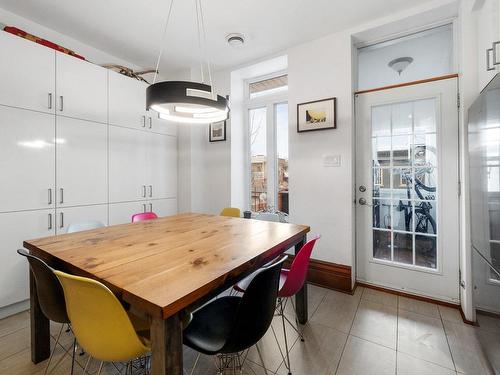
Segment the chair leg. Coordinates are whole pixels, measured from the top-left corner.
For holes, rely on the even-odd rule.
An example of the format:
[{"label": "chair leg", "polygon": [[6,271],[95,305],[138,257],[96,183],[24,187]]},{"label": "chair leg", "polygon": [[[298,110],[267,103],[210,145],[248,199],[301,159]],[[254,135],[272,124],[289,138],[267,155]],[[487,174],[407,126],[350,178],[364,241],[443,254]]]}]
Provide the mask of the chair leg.
[{"label": "chair leg", "polygon": [[260,349],[258,345],[258,343],[255,345],[261,362],[262,366],[264,369],[265,374],[268,375],[268,372],[263,359]]},{"label": "chair leg", "polygon": [[76,338],[75,337],[73,341],[72,352],[72,358],[71,371],[71,375],[75,374],[74,373],[75,355],[77,348],[76,342]]},{"label": "chair leg", "polygon": [[91,356],[89,354],[89,356],[84,367],[83,371],[83,375],[85,375],[87,372],[87,370],[91,360]]},{"label": "chair leg", "polygon": [[103,367],[104,362],[102,360],[99,366],[99,368],[97,374],[98,375],[100,375]]},{"label": "chair leg", "polygon": [[64,324],[62,324],[57,336],[54,346],[54,347],[50,355],[47,365],[45,369],[44,374],[45,375],[47,374],[49,368],[58,344],[64,327]]},{"label": "chair leg", "polygon": [[199,352],[196,358],[195,362],[192,369],[190,373],[190,375],[193,375],[199,360],[201,356],[201,352],[200,354]]},{"label": "chair leg", "polygon": [[303,343],[305,340],[301,329],[299,329],[300,325],[299,324],[298,318],[296,314],[296,312],[295,305],[293,301],[293,297],[290,297],[290,300],[293,308],[295,320],[295,325],[293,325],[287,318],[287,322],[288,320],[290,324],[295,330],[299,335],[300,338]]},{"label": "chair leg", "polygon": [[289,352],[288,342],[286,330],[285,320],[283,308],[281,308],[281,313],[283,332],[284,336],[285,346],[286,359],[287,363],[286,366],[288,370],[288,374],[290,375],[292,374],[291,371],[290,363]]}]

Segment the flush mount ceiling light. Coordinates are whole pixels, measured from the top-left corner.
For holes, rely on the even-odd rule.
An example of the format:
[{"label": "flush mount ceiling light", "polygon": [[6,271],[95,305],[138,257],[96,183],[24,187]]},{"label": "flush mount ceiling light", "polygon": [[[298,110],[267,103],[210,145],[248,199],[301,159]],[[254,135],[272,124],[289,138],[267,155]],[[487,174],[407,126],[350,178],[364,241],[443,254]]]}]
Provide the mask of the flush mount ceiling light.
[{"label": "flush mount ceiling light", "polygon": [[227,34],[226,39],[227,43],[234,47],[238,47],[243,45],[245,43],[245,39],[243,34],[237,33]]},{"label": "flush mount ceiling light", "polygon": [[[170,81],[156,82],[159,66],[165,43],[165,38],[172,11],[174,0],[171,0],[162,39],[162,46],[157,60],[155,76],[152,84],[147,88],[146,95],[146,107],[159,113],[160,118],[173,122],[197,124],[207,124],[227,120],[229,111],[228,102],[227,98],[215,94],[212,79],[211,65],[206,48],[206,39],[205,24],[201,0],[195,0],[196,16],[199,48],[204,53],[206,62],[200,62],[201,82],[179,81]],[[205,83],[205,65],[208,73],[208,84]]]},{"label": "flush mount ceiling light", "polygon": [[412,57],[401,57],[393,60],[389,62],[388,66],[394,70],[400,75],[414,60]]}]

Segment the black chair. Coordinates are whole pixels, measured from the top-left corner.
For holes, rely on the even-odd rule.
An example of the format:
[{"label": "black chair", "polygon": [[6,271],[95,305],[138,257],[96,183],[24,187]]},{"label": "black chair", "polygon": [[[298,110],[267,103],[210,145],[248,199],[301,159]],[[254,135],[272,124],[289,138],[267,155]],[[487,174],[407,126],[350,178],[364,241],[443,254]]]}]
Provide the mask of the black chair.
[{"label": "black chair", "polygon": [[[59,342],[65,324],[70,330],[70,321],[67,314],[63,289],[57,277],[49,266],[42,260],[32,255],[26,249],[18,249],[17,253],[27,258],[30,268],[35,280],[37,294],[41,310],[47,319],[61,324],[61,328],[59,332],[53,349],[50,355],[49,360],[45,369],[44,375],[48,372],[54,353]],[[74,358],[76,347],[76,339],[73,343],[73,348],[71,374],[73,374],[74,364]],[[64,359],[64,354],[56,364],[54,368]]]},{"label": "black chair", "polygon": [[[191,321],[184,331],[184,344],[200,353],[208,355],[217,355],[218,361],[218,371],[221,375],[226,368],[232,367],[233,371],[242,370],[244,360],[243,353],[257,343],[265,334],[270,326],[274,316],[276,305],[281,269],[287,256],[283,256],[276,261],[260,269],[249,285],[242,297],[236,296],[228,296],[217,299],[194,312]],[[265,368],[259,347],[256,347],[263,366]],[[198,361],[198,357],[194,366]]]}]

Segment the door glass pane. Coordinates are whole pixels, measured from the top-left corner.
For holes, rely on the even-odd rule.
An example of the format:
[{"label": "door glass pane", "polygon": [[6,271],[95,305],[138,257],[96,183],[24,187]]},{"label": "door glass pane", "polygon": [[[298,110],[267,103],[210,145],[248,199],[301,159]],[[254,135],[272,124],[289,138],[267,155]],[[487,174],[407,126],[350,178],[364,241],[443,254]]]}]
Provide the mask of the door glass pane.
[{"label": "door glass pane", "polygon": [[251,165],[251,207],[252,211],[259,211],[267,209],[267,168],[266,129],[266,108],[249,109],[249,129]]},{"label": "door glass pane", "polygon": [[289,159],[288,126],[288,103],[282,103],[275,106],[276,116],[277,156],[278,168],[277,166],[278,180],[278,193],[277,206],[278,210],[289,214],[289,190],[288,192],[289,180],[288,163]]},{"label": "door glass pane", "polygon": [[378,259],[390,260],[394,262],[437,269],[438,207],[438,187],[437,182],[439,177],[437,128],[436,119],[436,98],[392,104],[372,108],[372,120],[378,123],[372,125],[373,211],[373,256]]}]

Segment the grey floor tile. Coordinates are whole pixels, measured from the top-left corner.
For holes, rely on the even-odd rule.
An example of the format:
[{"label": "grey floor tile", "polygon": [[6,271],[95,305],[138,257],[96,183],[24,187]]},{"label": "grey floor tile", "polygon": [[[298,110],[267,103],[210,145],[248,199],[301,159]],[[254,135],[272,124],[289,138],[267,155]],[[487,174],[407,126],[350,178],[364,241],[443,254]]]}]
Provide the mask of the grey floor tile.
[{"label": "grey floor tile", "polygon": [[404,310],[410,311],[416,313],[429,316],[435,318],[440,318],[439,310],[437,305],[432,303],[422,301],[410,298],[399,296],[399,301],[398,308]]},{"label": "grey floor tile", "polygon": [[484,330],[486,330],[492,332],[500,333],[500,319],[486,315],[479,313],[477,315],[477,320],[479,325],[479,329]]},{"label": "grey floor tile", "polygon": [[[310,318],[314,313],[328,292],[330,290],[323,288],[314,285],[308,284],[308,317]],[[295,313],[294,309],[295,303],[295,297],[293,297],[286,302],[285,312],[289,318],[295,318]]]},{"label": "grey floor tile", "polygon": [[362,299],[396,308],[398,303],[398,297],[397,295],[384,292],[368,288],[365,288],[362,295]]},{"label": "grey floor tile", "polygon": [[359,306],[351,329],[350,334],[358,337],[390,348],[396,350],[397,330],[397,309],[388,305],[383,305],[362,299]]},{"label": "grey floor tile", "polygon": [[401,352],[398,352],[397,357],[397,374],[400,375],[454,375],[457,373],[454,371],[434,364],[411,356]]},{"label": "grey floor tile", "polygon": [[397,350],[426,361],[431,362],[454,371],[455,369],[446,337],[441,319],[434,318],[400,309],[398,323],[398,346]]},{"label": "grey floor tile", "polygon": [[373,375],[393,375],[396,371],[396,351],[388,348],[353,336],[349,336],[347,343],[338,368],[337,375],[364,375],[368,374]]}]

